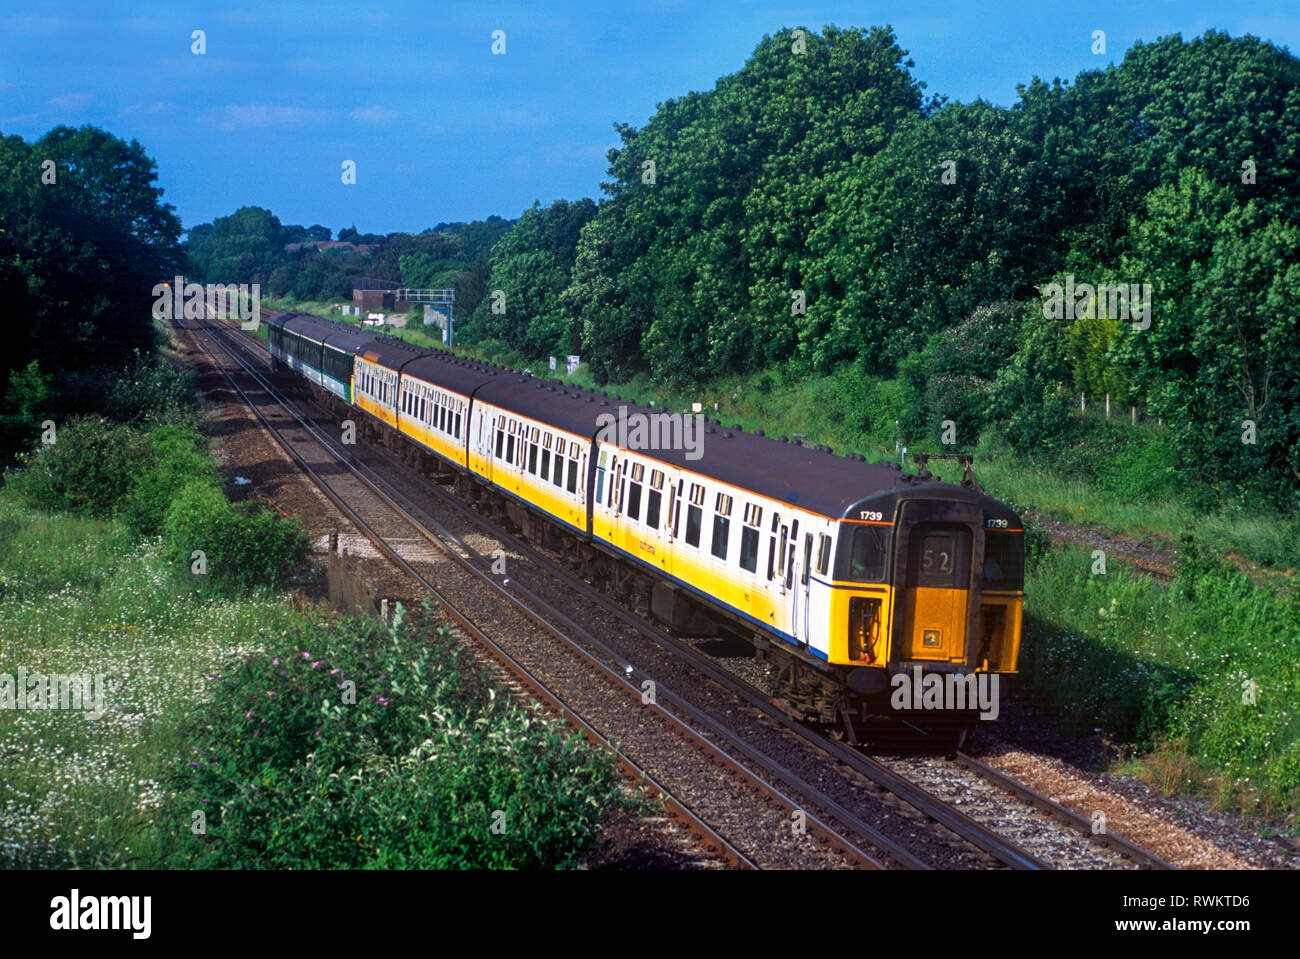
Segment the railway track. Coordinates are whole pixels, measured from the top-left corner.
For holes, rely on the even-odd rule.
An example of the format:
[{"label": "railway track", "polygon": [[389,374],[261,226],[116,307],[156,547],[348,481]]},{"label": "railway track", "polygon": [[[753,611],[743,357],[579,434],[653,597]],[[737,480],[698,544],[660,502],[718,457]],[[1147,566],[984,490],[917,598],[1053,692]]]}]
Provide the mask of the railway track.
[{"label": "railway track", "polygon": [[[769,724],[831,759],[853,783],[867,784],[894,797],[995,863],[1017,869],[1046,869],[1054,864],[1001,833],[997,828],[968,815],[896,771],[888,764],[791,720],[760,691],[676,637],[671,637],[620,607],[546,555],[492,525],[486,527],[495,538],[508,541],[512,552],[521,556],[652,643],[670,650]],[[1170,865],[1115,836],[1093,835],[1092,822],[963,754],[950,763],[951,768],[987,781],[1012,801],[1042,812],[1066,824],[1066,831],[1082,839],[1083,845],[1104,844],[1118,856],[1108,864],[1166,868]],[[366,466],[371,475],[366,482],[378,490],[382,484],[391,505],[411,517],[424,536],[462,554],[490,584],[502,590],[501,578],[484,574],[485,556],[477,556],[443,525]],[[659,698],[713,738],[726,734],[717,719],[706,715],[679,696],[661,688]],[[895,842],[893,846],[859,819],[858,836],[887,853],[899,864],[916,868],[927,863]],[[426,482],[422,490],[477,524],[487,524],[483,518],[450,493]],[[622,657],[561,613],[568,631],[586,634],[582,640],[599,648],[603,659],[616,662]],[[836,822],[853,821],[855,814],[823,793],[816,801]],[[508,586],[512,598],[526,596],[535,607],[551,606],[550,617],[558,611],[515,577]],[[254,339],[255,347],[242,347],[257,362],[270,363],[262,343]],[[797,783],[799,778],[787,769],[767,770],[787,784]],[[753,746],[742,746],[739,751],[751,761],[758,761]],[[644,674],[628,666],[626,679],[642,679]],[[331,443],[322,428],[312,425],[321,443]],[[335,445],[334,455],[354,458]],[[348,464],[359,475],[362,464]],[[308,419],[296,414],[304,427]],[[398,461],[384,454],[396,467]]]}]

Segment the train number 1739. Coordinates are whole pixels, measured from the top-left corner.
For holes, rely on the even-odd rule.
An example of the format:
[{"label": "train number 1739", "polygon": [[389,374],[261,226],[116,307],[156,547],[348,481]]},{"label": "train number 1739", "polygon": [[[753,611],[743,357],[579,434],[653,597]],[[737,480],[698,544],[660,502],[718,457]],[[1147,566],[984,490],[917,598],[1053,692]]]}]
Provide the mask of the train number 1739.
[{"label": "train number 1739", "polygon": [[884,517],[881,511],[861,510],[859,517],[860,520],[869,521],[879,521]]},{"label": "train number 1739", "polygon": [[1008,520],[1002,519],[988,518],[986,521],[986,528],[1008,528]]}]

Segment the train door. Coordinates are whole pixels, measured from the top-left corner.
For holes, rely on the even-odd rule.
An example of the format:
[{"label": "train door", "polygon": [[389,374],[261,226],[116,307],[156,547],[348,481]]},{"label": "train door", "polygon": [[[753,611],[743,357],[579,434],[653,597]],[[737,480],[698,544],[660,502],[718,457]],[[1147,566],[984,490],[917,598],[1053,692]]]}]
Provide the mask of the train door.
[{"label": "train door", "polygon": [[808,601],[808,571],[807,566],[811,552],[811,533],[807,537],[807,544],[804,550],[799,550],[799,521],[793,520],[790,537],[786,550],[787,558],[786,574],[784,584],[789,603],[791,634],[799,643],[808,644],[808,625],[807,621]]},{"label": "train door", "polygon": [[479,454],[483,459],[485,475],[490,482],[496,483],[497,457],[501,453],[494,448],[497,441],[498,419],[495,413],[490,416],[484,416],[485,432],[479,444]]},{"label": "train door", "polygon": [[899,556],[903,573],[898,608],[901,615],[897,633],[898,659],[962,661],[966,656],[973,537],[970,527],[961,523],[920,521],[909,524],[904,556]]}]

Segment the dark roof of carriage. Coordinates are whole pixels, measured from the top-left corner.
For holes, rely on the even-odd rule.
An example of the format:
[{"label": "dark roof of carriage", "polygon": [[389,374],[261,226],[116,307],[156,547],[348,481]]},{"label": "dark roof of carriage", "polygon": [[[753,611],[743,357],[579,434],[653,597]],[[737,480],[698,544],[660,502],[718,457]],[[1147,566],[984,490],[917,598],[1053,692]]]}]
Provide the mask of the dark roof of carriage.
[{"label": "dark roof of carriage", "polygon": [[[834,455],[828,447],[775,438],[706,419],[698,459],[688,459],[686,449],[646,448],[637,451],[677,467],[827,516],[857,518],[851,511],[871,497],[904,491],[933,492],[935,496],[979,502],[988,513],[1020,523],[1014,512],[993,498],[953,484],[926,479],[904,472],[893,464],[869,464],[860,454]],[[454,355],[448,351],[427,349],[378,333],[359,351],[372,361],[420,379],[589,439],[597,435],[601,414],[650,415],[672,412],[609,394]],[[313,317],[320,323],[357,332],[356,328]],[[895,495],[882,497],[889,519]]]}]

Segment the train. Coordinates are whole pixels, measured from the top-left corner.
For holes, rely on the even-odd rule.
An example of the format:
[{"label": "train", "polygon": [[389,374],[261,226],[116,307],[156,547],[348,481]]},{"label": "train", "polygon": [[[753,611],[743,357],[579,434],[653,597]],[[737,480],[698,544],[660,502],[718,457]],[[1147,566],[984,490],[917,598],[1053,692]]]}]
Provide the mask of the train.
[{"label": "train", "polygon": [[534,543],[559,553],[567,565],[621,603],[676,634],[744,640],[773,667],[774,702],[799,719],[831,726],[854,742],[879,723],[902,723],[947,745],[961,741],[978,718],[996,718],[999,685],[1017,672],[1024,596],[1024,527],[1015,510],[983,492],[968,467],[960,484],[937,481],[922,462],[915,474],[891,461],[870,464],[862,453],[835,454],[828,448],[683,413],[409,343],[399,338],[306,314],[282,311],[266,320],[272,365],[374,441]]}]

